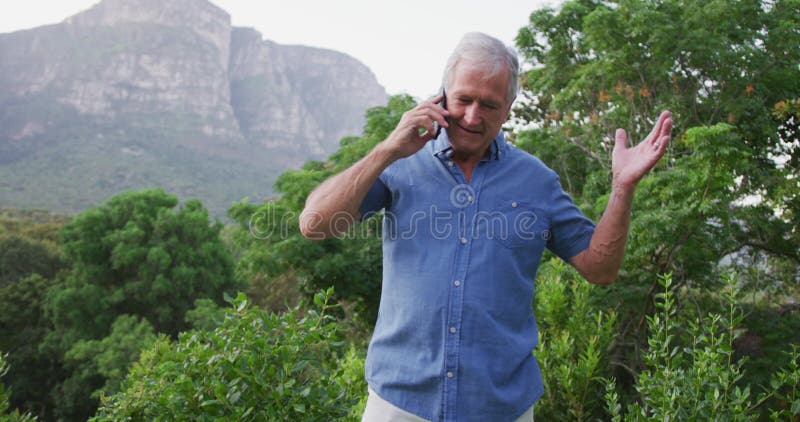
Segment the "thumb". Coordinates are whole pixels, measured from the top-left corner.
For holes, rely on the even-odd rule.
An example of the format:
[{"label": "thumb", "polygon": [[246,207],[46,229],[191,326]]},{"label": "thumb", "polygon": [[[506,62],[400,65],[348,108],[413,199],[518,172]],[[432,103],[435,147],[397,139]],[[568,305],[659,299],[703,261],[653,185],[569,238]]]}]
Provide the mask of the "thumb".
[{"label": "thumb", "polygon": [[615,133],[615,148],[620,148],[625,149],[627,146],[627,135],[625,130],[621,128],[618,128]]}]

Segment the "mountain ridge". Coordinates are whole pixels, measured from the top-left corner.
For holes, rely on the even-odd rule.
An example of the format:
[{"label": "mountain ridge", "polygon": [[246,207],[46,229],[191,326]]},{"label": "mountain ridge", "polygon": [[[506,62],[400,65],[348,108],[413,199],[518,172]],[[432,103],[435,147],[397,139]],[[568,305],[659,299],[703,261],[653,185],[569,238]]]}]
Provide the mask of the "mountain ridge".
[{"label": "mountain ridge", "polygon": [[259,200],[271,195],[271,185],[280,173],[311,159],[323,159],[337,149],[340,138],[361,133],[366,109],[386,102],[387,94],[367,67],[348,55],[328,49],[274,43],[254,29],[231,26],[229,13],[205,0],[106,0],[59,23],[0,35],[0,205],[49,209],[61,212],[76,212],[101,202],[120,190],[160,186],[182,198],[199,197],[215,216],[222,216],[231,203],[246,196]]}]

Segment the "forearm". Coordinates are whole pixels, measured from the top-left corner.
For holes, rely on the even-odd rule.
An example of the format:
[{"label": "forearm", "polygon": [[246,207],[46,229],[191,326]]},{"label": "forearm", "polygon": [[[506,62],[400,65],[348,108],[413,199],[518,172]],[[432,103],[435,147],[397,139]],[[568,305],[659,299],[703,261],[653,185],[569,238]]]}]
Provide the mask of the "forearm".
[{"label": "forearm", "polygon": [[354,222],[361,218],[359,208],[367,193],[382,171],[396,159],[392,153],[385,147],[385,143],[380,143],[367,155],[345,171],[326,180],[311,192],[306,201],[304,209],[299,218],[299,224],[302,234],[309,239],[319,240],[342,233]]},{"label": "forearm", "polygon": [[570,262],[575,266],[584,278],[593,283],[600,284],[611,284],[616,279],[623,260],[630,222],[630,218],[635,186],[614,186],[604,213],[596,227],[588,248],[574,257]]},{"label": "forearm", "polygon": [[663,111],[659,117],[653,129],[641,143],[631,148],[627,148],[627,134],[622,128],[615,131],[615,144],[612,154],[612,192],[606,210],[597,225],[588,248],[571,259],[570,262],[588,281],[599,284],[610,284],[616,279],[622,263],[630,222],[630,214],[636,186],[643,176],[651,170],[664,153],[670,140],[670,130],[672,123],[669,111]]}]

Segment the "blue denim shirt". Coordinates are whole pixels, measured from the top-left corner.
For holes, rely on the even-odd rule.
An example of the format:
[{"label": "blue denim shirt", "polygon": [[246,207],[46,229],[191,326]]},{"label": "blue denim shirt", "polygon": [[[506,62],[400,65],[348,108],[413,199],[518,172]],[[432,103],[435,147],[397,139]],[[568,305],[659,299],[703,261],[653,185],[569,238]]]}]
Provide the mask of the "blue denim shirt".
[{"label": "blue denim shirt", "polygon": [[383,208],[383,280],[379,313],[366,361],[366,380],[379,396],[398,407],[426,419],[437,421],[511,421],[529,409],[544,391],[538,366],[532,352],[539,338],[532,308],[534,280],[545,246],[565,261],[588,247],[595,225],[584,217],[561,187],[557,175],[538,159],[506,142],[501,132],[492,142],[490,154],[476,165],[469,184],[451,158],[453,150],[445,132],[412,156],[394,162],[380,175],[360,207],[364,216]]}]

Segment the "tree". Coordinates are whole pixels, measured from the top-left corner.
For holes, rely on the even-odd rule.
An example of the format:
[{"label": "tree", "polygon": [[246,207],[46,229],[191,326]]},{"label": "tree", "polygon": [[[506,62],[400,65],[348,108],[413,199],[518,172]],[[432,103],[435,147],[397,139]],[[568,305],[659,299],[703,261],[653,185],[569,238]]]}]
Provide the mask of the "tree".
[{"label": "tree", "polygon": [[0,208],[0,310],[0,350],[7,352],[8,367],[5,379],[12,392],[10,402],[12,407],[25,409],[44,419],[52,419],[53,404],[46,392],[53,388],[63,373],[57,356],[39,349],[40,344],[53,326],[44,314],[44,303],[47,290],[55,283],[55,279],[65,267],[57,241],[59,232],[70,218],[37,210],[24,210]]},{"label": "tree", "polygon": [[[0,419],[11,422],[23,422],[36,420],[29,413],[21,413],[17,410],[9,411],[10,402],[9,398],[11,394],[4,385],[0,382]],[[0,378],[2,378],[7,372],[9,368],[5,355],[0,354]]]},{"label": "tree", "polygon": [[66,419],[84,419],[92,413],[97,402],[89,397],[97,391],[111,392],[121,374],[116,371],[125,368],[136,357],[135,346],[144,344],[145,338],[135,339],[126,350],[120,350],[124,329],[135,328],[145,335],[149,330],[174,336],[188,327],[183,316],[193,307],[196,299],[208,298],[222,304],[224,293],[236,291],[242,285],[234,279],[232,258],[219,237],[221,223],[210,224],[207,210],[196,200],[189,200],[176,210],[177,199],[159,189],[123,192],[101,206],[82,212],[63,228],[61,236],[64,259],[72,268],[63,280],[49,289],[45,308],[54,328],[47,336],[43,348],[61,356],[70,375],[55,389],[59,416]]},{"label": "tree", "polygon": [[798,117],[794,101],[800,89],[800,1],[714,0],[605,1],[571,0],[556,8],[532,12],[528,25],[520,30],[516,42],[529,67],[522,82],[522,100],[515,109],[515,119],[528,127],[516,135],[515,143],[551,163],[579,206],[591,217],[598,220],[610,193],[610,161],[614,129],[624,127],[633,141],[643,139],[661,109],[673,111],[673,142],[661,162],[639,185],[633,208],[631,228],[623,270],[610,298],[619,304],[620,338],[615,342],[613,364],[622,384],[632,383],[640,366],[638,351],[648,329],[645,316],[653,311],[658,275],[671,272],[675,286],[718,288],[722,263],[745,268],[738,281],[754,291],[770,288],[797,288],[797,275],[800,268],[799,197],[800,145],[795,128]]},{"label": "tree", "polygon": [[[800,2],[793,0],[778,1],[668,0],[655,2],[636,0],[609,1],[575,0],[564,3],[559,10],[545,9],[532,13],[529,25],[521,29],[516,42],[532,68],[523,78],[523,103],[514,111],[521,121],[538,127],[518,136],[535,150],[544,137],[561,146],[549,154],[564,160],[570,152],[581,151],[583,158],[572,158],[570,164],[589,162],[561,174],[582,206],[597,217],[609,191],[610,150],[615,127],[627,128],[632,139],[642,139],[660,109],[673,110],[674,144],[655,172],[665,179],[641,186],[635,206],[633,227],[647,225],[636,217],[652,212],[661,212],[661,220],[681,229],[659,238],[663,242],[640,245],[638,238],[631,239],[631,250],[641,249],[643,255],[628,260],[627,269],[636,268],[640,279],[655,280],[654,274],[672,270],[677,283],[714,280],[709,268],[699,272],[690,261],[716,261],[731,253],[765,252],[800,266],[797,238],[797,186],[800,152],[796,133],[778,130],[787,119],[775,118],[773,108],[800,93],[800,50]],[[641,197],[667,194],[650,204],[659,208],[643,207]],[[695,155],[701,154],[713,162],[697,162]],[[678,182],[674,188],[662,189],[661,183]],[[688,129],[697,128],[690,140]],[[757,196],[759,201],[745,200]]]},{"label": "tree", "polygon": [[61,268],[62,264],[57,250],[45,242],[16,234],[0,236],[0,287],[7,286],[23,278],[34,274],[38,274],[45,278],[52,279]]},{"label": "tree", "polygon": [[44,303],[47,290],[54,284],[53,280],[34,274],[0,288],[0,349],[8,353],[7,358],[9,365],[5,378],[12,392],[11,402],[14,407],[25,409],[46,420],[53,419],[52,411],[54,403],[48,393],[65,374],[62,368],[58,354],[44,350],[40,350],[40,346],[48,332],[52,331],[52,325],[44,313]]}]

